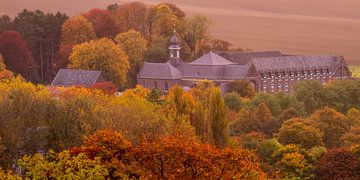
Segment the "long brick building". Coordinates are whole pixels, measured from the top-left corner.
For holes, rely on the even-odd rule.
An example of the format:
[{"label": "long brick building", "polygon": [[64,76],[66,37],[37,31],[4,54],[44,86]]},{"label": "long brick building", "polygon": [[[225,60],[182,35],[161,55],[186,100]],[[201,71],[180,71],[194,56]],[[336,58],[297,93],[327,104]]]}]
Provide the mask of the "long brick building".
[{"label": "long brick building", "polygon": [[212,80],[226,92],[228,82],[236,80],[242,80],[251,81],[257,92],[277,92],[281,91],[288,92],[292,90],[294,84],[299,81],[312,79],[317,80],[324,84],[330,80],[337,79],[346,79],[351,78],[351,73],[342,55],[338,57],[327,55],[310,56],[294,55],[285,55],[278,51],[258,52],[210,52],[195,60],[189,63],[181,61],[180,53],[181,49],[179,41],[175,34],[171,37],[169,50],[170,54],[169,61],[165,63],[148,63],[146,62],[138,74],[137,79],[137,83],[149,89],[157,89],[161,91],[166,92],[173,86],[177,84],[181,85],[185,88],[191,88],[200,80]]}]

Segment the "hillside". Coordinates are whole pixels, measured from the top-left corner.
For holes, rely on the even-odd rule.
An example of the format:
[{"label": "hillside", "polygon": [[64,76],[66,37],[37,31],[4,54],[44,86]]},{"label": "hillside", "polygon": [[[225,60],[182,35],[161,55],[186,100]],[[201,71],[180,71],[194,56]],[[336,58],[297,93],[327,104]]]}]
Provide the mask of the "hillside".
[{"label": "hillside", "polygon": [[[214,22],[213,29],[214,36],[228,40],[232,42],[237,46],[245,47],[249,47],[256,50],[279,50],[293,54],[317,54],[328,53],[336,55],[343,54],[350,64],[360,64],[358,49],[360,45],[360,1],[354,0],[269,0],[265,1],[261,0],[236,0],[238,1],[226,0],[221,1],[213,0],[202,1],[184,0],[179,2],[169,1],[176,4],[190,15],[199,14],[205,15],[211,18]],[[117,2],[118,3],[128,2],[131,0],[109,0],[105,1],[97,0],[73,0],[65,3],[61,0],[54,0],[50,3],[46,0],[33,0],[29,1],[15,0],[0,0],[0,14],[9,14],[13,16],[24,8],[31,9],[40,9],[44,11],[55,11],[59,10],[67,13],[71,15],[86,11],[92,7],[104,8],[109,4]],[[154,0],[144,2],[150,3],[161,2]]]}]

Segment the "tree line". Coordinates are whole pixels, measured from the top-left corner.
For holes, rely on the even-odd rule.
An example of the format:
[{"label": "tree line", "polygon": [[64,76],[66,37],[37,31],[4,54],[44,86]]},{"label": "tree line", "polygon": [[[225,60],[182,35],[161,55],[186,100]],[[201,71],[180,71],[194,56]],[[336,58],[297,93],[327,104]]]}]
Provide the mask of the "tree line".
[{"label": "tree line", "polygon": [[[50,178],[54,177],[75,178],[101,177],[106,178],[261,178],[281,178],[326,179],[336,177],[355,179],[359,177],[358,170],[360,164],[359,147],[360,142],[359,135],[360,120],[359,101],[359,81],[335,81],[325,86],[320,86],[314,81],[301,82],[297,84],[293,94],[270,94],[254,93],[251,85],[245,82],[234,82],[230,93],[222,96],[219,88],[210,81],[202,81],[194,88],[186,92],[179,86],[174,86],[166,96],[155,90],[150,91],[140,86],[127,90],[120,96],[114,95],[113,91],[95,87],[91,88],[75,87],[66,88],[35,85],[4,70],[0,74],[0,160],[2,169],[0,177],[14,176],[10,170],[20,166],[25,177],[32,178]],[[330,95],[343,97],[330,102],[326,100]],[[311,102],[319,103],[312,109],[307,109]],[[36,155],[38,151],[47,152],[47,155]],[[309,89],[313,89],[312,93],[303,94]],[[240,92],[238,86],[245,86],[241,90],[248,89]],[[350,96],[352,100],[341,99]],[[308,101],[314,98],[319,98],[314,101]],[[319,91],[323,96],[318,96]]]},{"label": "tree line", "polygon": [[[144,61],[157,62],[166,62],[169,56],[168,51],[169,40],[175,28],[182,47],[181,56],[184,61],[189,61],[212,49],[219,50],[230,50],[232,44],[220,39],[216,39],[211,36],[210,29],[211,21],[203,16],[186,17],[185,13],[174,4],[162,3],[155,5],[147,5],[140,2],[133,2],[120,5],[114,4],[110,5],[105,9],[92,9],[87,12],[70,17],[63,13],[45,13],[39,10],[33,11],[23,10],[13,20],[7,15],[0,16],[0,51],[8,68],[16,74],[20,74],[26,79],[36,83],[49,83],[60,68],[75,68],[97,70],[102,70],[108,79],[121,89],[135,86],[136,75]],[[77,55],[87,51],[92,51],[95,45],[106,47],[104,53],[94,53],[90,58]],[[114,46],[120,46],[116,50],[112,50]],[[79,61],[86,64],[78,66]],[[113,74],[108,73],[116,68]],[[108,62],[103,63],[104,59]]]}]

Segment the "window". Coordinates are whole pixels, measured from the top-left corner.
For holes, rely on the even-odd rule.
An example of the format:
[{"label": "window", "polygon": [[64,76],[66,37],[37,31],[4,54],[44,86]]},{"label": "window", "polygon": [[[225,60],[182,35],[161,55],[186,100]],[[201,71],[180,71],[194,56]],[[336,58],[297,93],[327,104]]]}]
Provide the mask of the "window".
[{"label": "window", "polygon": [[266,92],[267,92],[267,86],[265,84],[263,87],[263,91]]},{"label": "window", "polygon": [[281,91],[282,89],[282,85],[279,81],[278,86],[278,91]]},{"label": "window", "polygon": [[146,81],[144,79],[143,81],[143,85],[145,88],[146,84]]},{"label": "window", "polygon": [[285,91],[288,92],[288,83],[285,83]]},{"label": "window", "polygon": [[274,92],[274,84],[271,84],[271,92]]},{"label": "window", "polygon": [[158,86],[156,81],[154,81],[154,85],[153,83],[154,87],[154,89],[158,89]]},{"label": "window", "polygon": [[168,84],[169,83],[165,82],[164,87],[164,91],[168,91]]}]

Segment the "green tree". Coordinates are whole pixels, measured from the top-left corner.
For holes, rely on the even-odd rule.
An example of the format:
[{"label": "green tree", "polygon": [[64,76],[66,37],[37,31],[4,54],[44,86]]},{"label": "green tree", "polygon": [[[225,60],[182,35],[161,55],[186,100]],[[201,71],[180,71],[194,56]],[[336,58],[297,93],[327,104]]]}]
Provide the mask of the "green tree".
[{"label": "green tree", "polygon": [[210,28],[211,22],[208,18],[204,16],[197,15],[192,17],[185,19],[185,35],[184,39],[185,41],[189,46],[192,53],[192,57],[195,58],[196,55],[199,51],[201,47],[203,41],[211,39],[210,38]]},{"label": "green tree", "polygon": [[298,110],[292,107],[287,109],[286,109],[282,112],[281,113],[278,117],[277,119],[279,123],[280,126],[286,121],[293,118],[300,118],[301,116]]},{"label": "green tree", "polygon": [[302,81],[295,84],[294,89],[294,94],[297,100],[305,104],[305,110],[308,115],[312,113],[316,110],[320,108],[322,103],[322,86],[320,82],[316,80],[310,80],[306,81]]},{"label": "green tree", "polygon": [[320,131],[320,129],[310,126],[305,123],[300,121],[307,121],[305,120],[297,120],[292,122],[292,120],[291,119],[285,122],[280,129],[278,134],[279,142],[285,145],[290,144],[295,144],[302,148],[309,149],[315,146],[323,146],[323,138],[324,134]]},{"label": "green tree", "polygon": [[128,32],[118,34],[115,38],[116,43],[121,47],[128,56],[129,58],[130,68],[128,74],[128,84],[131,88],[132,87],[136,84],[136,78],[138,73],[144,62],[144,53],[146,52],[147,48],[147,41],[143,38],[142,38],[140,33],[136,31],[132,30],[126,31]]},{"label": "green tree", "polygon": [[322,100],[323,106],[327,106],[333,108],[342,113],[346,113],[349,109],[354,108],[360,109],[360,82],[358,81],[346,80],[337,80],[323,87],[322,94],[323,95]]},{"label": "green tree", "polygon": [[213,139],[216,146],[221,147],[225,147],[227,144],[228,138],[226,128],[228,123],[226,119],[226,106],[225,106],[223,98],[221,96],[221,92],[219,88],[213,87],[210,91],[210,103],[209,114],[211,130]]},{"label": "green tree", "polygon": [[327,148],[336,147],[340,147],[341,143],[340,139],[343,134],[349,130],[349,124],[346,117],[342,114],[333,109],[329,108],[326,108],[318,110],[313,114],[311,115],[310,119],[315,122],[314,126],[320,129],[324,134],[324,143]]},{"label": "green tree", "polygon": [[254,96],[255,95],[255,91],[254,86],[250,83],[252,82],[241,80],[237,80],[229,83],[229,92],[234,92],[238,93],[241,97],[248,97],[250,98]]},{"label": "green tree", "polygon": [[260,124],[254,119],[253,114],[245,109],[241,109],[236,115],[234,120],[233,121],[229,123],[229,134],[232,136],[237,136],[246,134],[252,132],[261,132]]},{"label": "green tree", "polygon": [[100,70],[103,74],[106,79],[111,80],[119,89],[125,86],[126,80],[126,76],[129,68],[129,64],[128,57],[121,48],[109,39],[104,38],[99,40],[95,41],[86,42],[82,44],[75,46],[70,56],[70,63],[68,67],[71,68],[89,70]]},{"label": "green tree", "polygon": [[231,93],[227,93],[224,97],[224,101],[226,105],[229,109],[233,111],[238,112],[243,108],[245,107],[244,101],[243,101],[241,97],[238,93],[233,92]]},{"label": "green tree", "polygon": [[61,33],[61,44],[64,45],[73,45],[78,44],[95,39],[96,37],[94,29],[91,23],[84,17],[80,15],[78,15],[70,18],[65,21],[62,26]]},{"label": "green tree", "polygon": [[158,89],[152,89],[148,94],[146,98],[147,101],[157,104],[162,104],[164,100],[162,98],[163,94],[162,96],[161,90],[160,92]]}]

